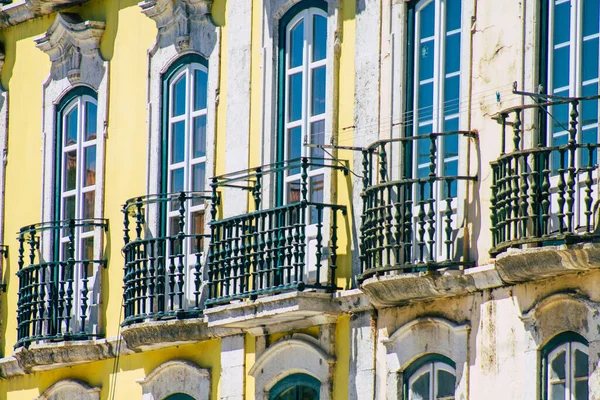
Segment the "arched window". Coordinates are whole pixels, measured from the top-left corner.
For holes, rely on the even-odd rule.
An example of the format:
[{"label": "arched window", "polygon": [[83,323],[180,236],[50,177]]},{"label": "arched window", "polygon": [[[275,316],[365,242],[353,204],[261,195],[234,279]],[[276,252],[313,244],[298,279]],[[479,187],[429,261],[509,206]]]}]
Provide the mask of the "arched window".
[{"label": "arched window", "polygon": [[185,394],[181,393],[178,393],[167,396],[164,400],[195,400],[192,396]]},{"label": "arched window", "polygon": [[[164,120],[163,135],[163,158],[162,181],[163,193],[200,192],[205,190],[206,167],[207,85],[207,63],[201,56],[188,55],[183,57],[171,66],[164,76],[164,97],[163,116]],[[185,227],[187,235],[203,233],[205,203],[198,201],[186,205],[184,220],[188,222]],[[179,232],[180,212],[178,202],[172,202],[166,213],[166,235],[171,236]],[[184,249],[170,249],[170,252],[189,254],[195,253],[196,242],[184,243]]]},{"label": "arched window", "polygon": [[306,374],[294,374],[285,378],[276,384],[271,390],[269,394],[269,400],[319,400],[320,386],[321,383],[315,378]]},{"label": "arched window", "polygon": [[404,400],[451,400],[455,399],[456,378],[455,364],[449,358],[439,355],[427,355],[415,361],[405,372]]},{"label": "arched window", "polygon": [[[327,24],[326,3],[322,1],[301,1],[290,9],[281,20],[280,39],[280,55],[279,126],[278,157],[279,161],[297,159],[301,157],[314,157],[313,163],[319,163],[318,159],[324,157],[321,149],[307,147],[303,144],[324,144],[325,132],[326,104]],[[300,168],[287,170],[278,187],[278,203],[293,203],[301,200],[301,183]],[[309,202],[323,202],[324,182],[323,168],[313,167],[309,172]],[[316,213],[312,211],[310,217],[310,223],[316,223]]]},{"label": "arched window", "polygon": [[584,338],[573,332],[565,332],[552,339],[543,349],[544,385],[545,399],[550,400],[588,400],[588,379],[589,375],[588,356],[588,343]]},{"label": "arched window", "polygon": [[[62,100],[58,109],[58,119],[56,186],[58,194],[55,207],[56,219],[60,221],[76,219],[95,218],[96,179],[97,163],[96,151],[97,147],[97,105],[96,94],[92,89],[81,87],[75,89]],[[75,259],[93,259],[93,231],[87,231],[81,227],[77,227],[76,236],[80,242],[75,251],[82,254],[75,254]],[[66,229],[60,237],[60,244],[68,242]],[[60,259],[64,258],[67,250],[61,245],[60,250]]]}]

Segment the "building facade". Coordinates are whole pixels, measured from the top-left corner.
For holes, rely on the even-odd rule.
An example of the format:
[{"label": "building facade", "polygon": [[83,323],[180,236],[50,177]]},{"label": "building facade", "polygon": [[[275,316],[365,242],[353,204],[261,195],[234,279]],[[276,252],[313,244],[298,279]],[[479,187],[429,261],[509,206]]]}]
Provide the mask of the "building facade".
[{"label": "building facade", "polygon": [[600,399],[600,279],[598,150],[599,146],[600,7],[597,0],[214,0],[16,0],[0,8],[1,77],[0,100],[0,229],[2,290],[0,302],[0,399],[450,399]]}]

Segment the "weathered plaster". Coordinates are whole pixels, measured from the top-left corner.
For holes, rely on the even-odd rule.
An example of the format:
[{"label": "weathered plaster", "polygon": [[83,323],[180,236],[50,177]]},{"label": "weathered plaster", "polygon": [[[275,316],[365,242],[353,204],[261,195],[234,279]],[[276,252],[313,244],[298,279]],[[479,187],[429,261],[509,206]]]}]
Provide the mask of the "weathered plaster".
[{"label": "weathered plaster", "polygon": [[181,393],[191,396],[195,399],[206,399],[210,397],[211,379],[210,369],[200,368],[189,361],[181,360],[171,360],[160,365],[151,372],[143,379],[137,381],[142,387],[142,400],[161,400],[172,394]]}]

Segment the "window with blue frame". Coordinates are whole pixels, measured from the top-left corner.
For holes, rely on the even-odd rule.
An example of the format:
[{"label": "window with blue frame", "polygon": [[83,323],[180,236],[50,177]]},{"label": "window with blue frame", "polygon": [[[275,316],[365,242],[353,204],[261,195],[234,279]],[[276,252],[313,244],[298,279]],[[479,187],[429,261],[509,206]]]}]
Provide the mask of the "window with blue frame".
[{"label": "window with blue frame", "polygon": [[[565,98],[595,96],[599,93],[598,80],[599,76],[600,32],[600,5],[598,0],[543,0],[541,4],[541,11],[540,82],[548,95]],[[569,138],[569,123],[570,103],[565,103],[549,107],[545,123],[547,127],[547,136],[540,138],[541,143],[551,146],[567,145]],[[598,143],[598,100],[587,100],[580,103],[580,112],[577,143]],[[576,156],[578,165],[586,166],[589,162],[589,152],[581,150]],[[552,168],[555,172],[560,166],[560,159],[556,154],[552,159]],[[597,155],[593,153],[591,164],[595,164]]]},{"label": "window with blue frame", "polygon": [[[408,17],[408,29],[410,36],[408,50],[408,58],[406,132],[406,136],[419,136],[434,133],[450,132],[459,130],[460,114],[461,53],[462,25],[461,20],[462,10],[461,0],[423,0],[410,3]],[[457,134],[443,139],[437,153],[436,165],[442,166],[443,171],[438,172],[438,176],[458,176],[458,154],[459,144]],[[430,174],[430,140],[418,140],[414,152],[412,171],[407,171],[408,174],[422,179]],[[450,188],[451,196],[456,196],[456,182]],[[429,187],[425,187],[425,197],[432,197]]]},{"label": "window with blue frame", "polygon": [[269,392],[269,400],[319,400],[320,396],[320,381],[310,375],[304,374],[294,374],[285,378],[276,384]]},{"label": "window with blue frame", "polygon": [[451,400],[455,399],[456,375],[455,364],[449,359],[441,355],[433,354],[429,354],[418,359],[409,366],[404,373],[404,400]]},{"label": "window with blue frame", "polygon": [[[200,56],[191,54],[178,59],[167,71],[163,77],[164,102],[163,107],[163,154],[162,187],[164,193],[201,192],[205,190],[206,168],[207,157],[206,148],[207,104],[207,61]],[[194,235],[203,234],[205,205],[203,201],[193,200],[185,205],[184,217],[186,234]],[[179,230],[180,215],[179,202],[174,201],[165,209],[166,227],[166,237],[176,235]],[[168,248],[169,254],[192,254],[197,252],[198,241],[184,242],[184,249],[176,248]],[[178,243],[174,241],[169,247],[178,247]]]},{"label": "window with blue frame", "polygon": [[[280,68],[278,161],[298,160],[302,157],[313,157],[313,163],[319,164],[324,152],[320,149],[303,146],[304,143],[317,144],[324,144],[326,111],[327,25],[326,2],[318,0],[300,1],[282,17],[280,24]],[[300,167],[289,169],[281,180],[279,187],[279,202],[290,204],[301,200],[301,172]],[[309,194],[309,201],[322,203],[324,188],[324,170],[316,165],[308,172]],[[311,223],[316,223],[316,215],[313,209],[310,217]]]},{"label": "window with blue frame", "polygon": [[573,332],[565,332],[555,337],[543,348],[542,355],[544,377],[543,382],[543,391],[545,400],[587,400],[589,396],[589,391],[588,382],[589,372],[588,343],[584,338]]}]

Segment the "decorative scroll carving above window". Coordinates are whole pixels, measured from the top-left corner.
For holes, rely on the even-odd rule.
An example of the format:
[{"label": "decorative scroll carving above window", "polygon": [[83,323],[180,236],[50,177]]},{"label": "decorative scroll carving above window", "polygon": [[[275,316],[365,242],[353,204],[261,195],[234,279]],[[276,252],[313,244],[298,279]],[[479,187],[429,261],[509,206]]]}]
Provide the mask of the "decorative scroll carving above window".
[{"label": "decorative scroll carving above window", "polygon": [[61,380],[50,387],[36,400],[57,400],[61,399],[84,400],[99,400],[100,396],[100,388],[95,387],[91,387],[88,385],[79,381],[73,380]]},{"label": "decorative scroll carving above window", "polygon": [[[79,83],[82,79],[82,73],[98,75],[99,79],[104,72],[97,67],[102,64],[99,50],[100,40],[105,28],[105,23],[96,21],[83,21],[79,15],[68,13],[59,13],[46,33],[35,40],[37,47],[48,54],[52,62],[51,78],[57,81],[67,76],[71,84]],[[83,80],[89,82],[96,82],[93,76]]]},{"label": "decorative scroll carving above window", "polygon": [[143,0],[139,5],[143,13],[155,21],[159,32],[159,40],[174,35],[174,42],[178,52],[183,52],[190,49],[190,35],[192,22],[201,22],[206,19],[211,10],[212,0]]}]

